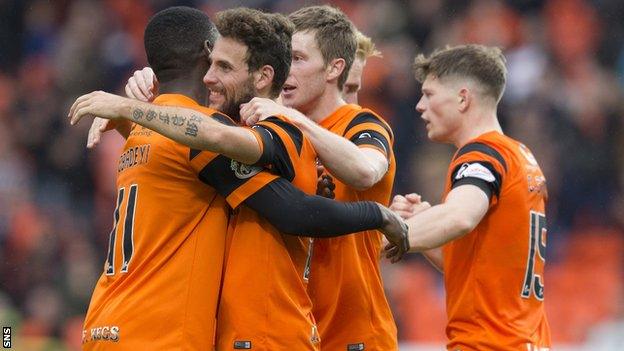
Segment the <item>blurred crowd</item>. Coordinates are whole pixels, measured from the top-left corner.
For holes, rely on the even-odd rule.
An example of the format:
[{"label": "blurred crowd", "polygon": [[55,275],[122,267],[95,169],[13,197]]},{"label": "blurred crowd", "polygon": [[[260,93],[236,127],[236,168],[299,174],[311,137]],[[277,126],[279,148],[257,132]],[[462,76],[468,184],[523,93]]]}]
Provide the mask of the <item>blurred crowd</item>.
[{"label": "blurred crowd", "polygon": [[[384,57],[368,59],[359,103],[380,112],[394,128],[398,168],[394,193],[417,192],[433,204],[439,201],[453,147],[429,143],[415,106],[421,91],[410,70],[414,55],[445,45],[473,42],[502,47],[509,68],[508,85],[498,114],[506,133],[531,147],[548,179],[548,253],[546,273],[546,305],[555,344],[588,345],[593,350],[611,350],[610,345],[624,346],[624,24],[624,4],[617,0],[443,0],[345,1],[330,2],[346,12],[362,32],[372,37]],[[131,72],[146,65],[143,47],[143,30],[152,13],[172,5],[190,5],[212,14],[222,9],[241,5],[288,13],[312,2],[289,0],[216,1],[126,0],[1,0],[0,9],[0,139],[0,325],[14,327],[14,343],[21,341],[23,349],[79,350],[83,318],[96,279],[102,270],[114,205],[116,159],[124,141],[111,132],[93,152],[85,148],[89,120],[70,128],[66,115],[75,97],[97,89],[120,93]],[[441,276],[415,255],[397,265],[384,265],[384,277],[403,343],[444,343],[444,300]]]}]

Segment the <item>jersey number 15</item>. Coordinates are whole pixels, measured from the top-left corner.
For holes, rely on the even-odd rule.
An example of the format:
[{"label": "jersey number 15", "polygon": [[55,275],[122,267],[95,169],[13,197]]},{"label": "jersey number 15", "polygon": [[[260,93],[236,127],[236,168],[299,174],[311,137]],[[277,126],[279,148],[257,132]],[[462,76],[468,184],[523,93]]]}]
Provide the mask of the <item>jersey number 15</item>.
[{"label": "jersey number 15", "polygon": [[532,293],[533,293],[538,300],[542,301],[544,297],[544,286],[542,277],[535,272],[536,259],[539,259],[545,263],[546,242],[546,218],[544,214],[532,211],[530,213],[530,232],[529,249],[526,272],[521,295],[524,298],[530,298]]}]

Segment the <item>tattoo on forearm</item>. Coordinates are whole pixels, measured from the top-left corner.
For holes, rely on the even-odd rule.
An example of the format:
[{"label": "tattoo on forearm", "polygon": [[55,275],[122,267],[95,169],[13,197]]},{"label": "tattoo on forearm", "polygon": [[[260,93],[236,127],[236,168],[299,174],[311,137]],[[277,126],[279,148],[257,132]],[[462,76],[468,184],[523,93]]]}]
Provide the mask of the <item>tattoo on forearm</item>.
[{"label": "tattoo on forearm", "polygon": [[175,115],[171,117],[173,125],[178,126],[182,126],[186,122],[186,118],[182,116]]},{"label": "tattoo on forearm", "polygon": [[196,137],[198,133],[198,127],[196,123],[189,122],[186,127],[185,134],[193,137]]},{"label": "tattoo on forearm", "polygon": [[194,122],[201,123],[202,121],[202,117],[196,115],[192,115],[189,120],[189,124],[190,122]]},{"label": "tattoo on forearm", "polygon": [[156,112],[153,110],[148,110],[145,117],[147,121],[151,121],[153,119],[157,116]]},{"label": "tattoo on forearm", "polygon": [[192,115],[188,118],[181,116],[175,114],[171,116],[167,113],[159,112],[158,113],[154,110],[148,109],[147,112],[139,108],[133,110],[132,115],[133,119],[137,121],[145,117],[146,121],[151,121],[157,118],[161,123],[169,125],[170,121],[174,126],[185,128],[185,135],[196,137],[199,129],[198,125],[202,123],[202,117],[196,115]]},{"label": "tattoo on forearm", "polygon": [[186,126],[185,135],[196,137],[198,133],[198,124],[201,124],[202,120],[202,118],[201,117],[196,115],[192,115],[187,122]]},{"label": "tattoo on forearm", "polygon": [[142,119],[143,115],[144,115],[144,111],[138,108],[134,110],[132,115],[134,120],[138,120]]}]

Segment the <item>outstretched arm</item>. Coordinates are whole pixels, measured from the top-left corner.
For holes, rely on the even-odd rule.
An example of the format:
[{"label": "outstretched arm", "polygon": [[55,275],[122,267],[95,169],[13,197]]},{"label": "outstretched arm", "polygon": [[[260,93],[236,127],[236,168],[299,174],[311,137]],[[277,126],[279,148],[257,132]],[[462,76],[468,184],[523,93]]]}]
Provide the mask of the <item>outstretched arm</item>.
[{"label": "outstretched arm", "polygon": [[389,242],[400,248],[389,257],[394,263],[410,248],[407,239],[407,227],[401,219],[386,207],[371,201],[349,202],[340,202],[318,196],[305,194],[283,178],[278,178],[264,187],[243,202],[264,217],[280,231],[286,234],[310,237],[334,237],[362,231],[376,229],[381,231]]},{"label": "outstretched arm", "polygon": [[374,185],[384,176],[388,169],[388,158],[381,152],[372,148],[360,148],[351,141],[325,129],[295,109],[284,107],[269,99],[255,98],[241,108],[241,117],[249,125],[254,124],[258,121],[269,116],[280,114],[286,116],[309,137],[321,161],[331,174],[346,184],[360,190],[364,190]]},{"label": "outstretched arm", "polygon": [[97,91],[78,98],[71,108],[69,115],[72,124],[76,124],[85,116],[99,117],[114,120],[128,120],[155,131],[178,142],[196,149],[212,151],[246,164],[253,164],[258,161],[262,153],[262,148],[252,131],[248,129],[225,125],[195,110],[178,107],[156,105],[99,91]]},{"label": "outstretched arm", "polygon": [[409,236],[411,251],[421,252],[437,248],[468,233],[473,230],[487,213],[489,206],[489,197],[482,189],[475,185],[465,184],[452,189],[448,194],[444,203],[432,207],[407,219],[407,223],[410,227]]},{"label": "outstretched arm", "polygon": [[359,147],[349,140],[333,133],[325,129],[303,115],[299,114],[299,118],[292,118],[293,122],[304,131],[311,141],[322,163],[332,175],[346,184],[358,190],[364,190],[369,188],[381,180],[388,170],[388,161],[385,155],[376,149]]}]

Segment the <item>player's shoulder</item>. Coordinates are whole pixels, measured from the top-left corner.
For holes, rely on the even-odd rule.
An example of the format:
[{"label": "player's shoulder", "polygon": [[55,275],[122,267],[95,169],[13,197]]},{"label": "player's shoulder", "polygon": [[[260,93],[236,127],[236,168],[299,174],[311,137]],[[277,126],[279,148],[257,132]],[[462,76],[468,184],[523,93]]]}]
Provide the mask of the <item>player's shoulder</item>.
[{"label": "player's shoulder", "polygon": [[274,115],[260,121],[255,125],[252,128],[262,127],[270,133],[273,139],[279,139],[283,142],[292,142],[295,146],[298,152],[301,152],[302,145],[309,142],[302,130],[291,121],[287,116],[281,115]]},{"label": "player's shoulder", "polygon": [[346,124],[345,131],[348,131],[354,127],[360,125],[364,125],[370,123],[378,125],[385,129],[388,134],[393,138],[393,132],[391,127],[383,117],[378,113],[372,109],[353,104],[348,104],[348,111],[345,120]]},{"label": "player's shoulder", "polygon": [[502,134],[497,132],[488,132],[470,141],[458,149],[453,158],[453,162],[464,162],[474,160],[491,159],[498,163],[506,172],[509,168],[512,157],[511,158],[512,153],[510,139]]}]

